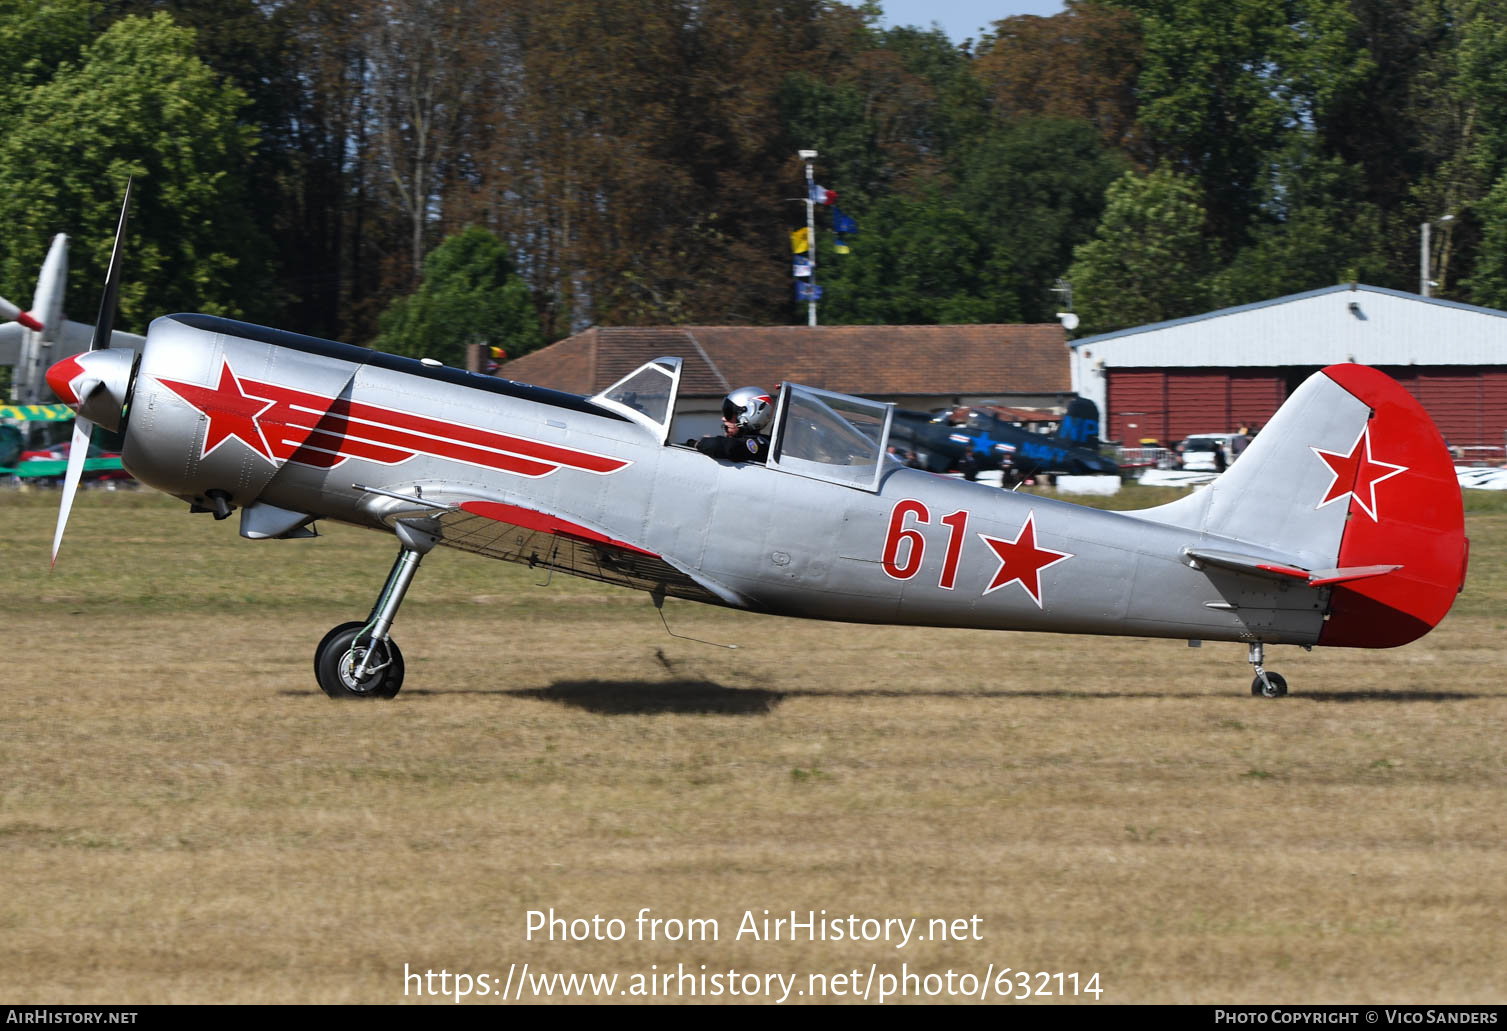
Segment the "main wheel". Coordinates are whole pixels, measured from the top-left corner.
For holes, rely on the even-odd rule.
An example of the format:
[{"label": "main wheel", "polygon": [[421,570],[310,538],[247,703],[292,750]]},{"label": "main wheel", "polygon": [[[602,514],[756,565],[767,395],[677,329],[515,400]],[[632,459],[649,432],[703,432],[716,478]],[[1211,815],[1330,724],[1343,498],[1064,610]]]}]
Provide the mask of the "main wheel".
[{"label": "main wheel", "polygon": [[1254,678],[1251,687],[1252,696],[1274,698],[1286,696],[1288,692],[1286,680],[1279,674],[1268,672],[1264,675],[1267,682],[1263,684],[1263,678],[1259,675]]},{"label": "main wheel", "polygon": [[[349,622],[333,628],[320,642],[315,655],[315,674],[321,688],[330,698],[343,699],[370,698],[390,699],[399,692],[404,676],[404,663],[400,648],[390,639],[373,644],[363,632],[368,624],[360,622]],[[354,674],[369,649],[374,650],[364,675],[358,680]],[[360,644],[354,644],[359,634],[361,638]]]}]

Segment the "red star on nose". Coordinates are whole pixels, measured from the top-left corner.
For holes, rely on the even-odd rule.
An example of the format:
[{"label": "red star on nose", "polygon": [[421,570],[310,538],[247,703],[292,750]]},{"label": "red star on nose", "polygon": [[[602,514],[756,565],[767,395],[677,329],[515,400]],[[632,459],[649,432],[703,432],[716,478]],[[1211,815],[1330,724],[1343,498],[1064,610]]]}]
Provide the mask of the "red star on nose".
[{"label": "red star on nose", "polygon": [[1359,507],[1375,522],[1379,522],[1375,494],[1376,485],[1407,470],[1405,466],[1378,461],[1372,457],[1368,422],[1347,454],[1309,447],[1326,464],[1333,477],[1316,509],[1351,495]]},{"label": "red star on nose", "polygon": [[1031,510],[1015,540],[1006,540],[981,533],[977,534],[994,552],[1000,564],[984,594],[988,594],[1013,582],[1019,582],[1038,607],[1042,607],[1039,578],[1041,570],[1073,557],[1074,554],[1037,547],[1034,525],[1034,510]]},{"label": "red star on nose", "polygon": [[212,389],[201,385],[164,379],[160,382],[208,417],[200,458],[206,457],[233,436],[270,461],[274,460],[258,419],[277,403],[269,399],[246,394],[227,361],[222,361],[218,386]]}]

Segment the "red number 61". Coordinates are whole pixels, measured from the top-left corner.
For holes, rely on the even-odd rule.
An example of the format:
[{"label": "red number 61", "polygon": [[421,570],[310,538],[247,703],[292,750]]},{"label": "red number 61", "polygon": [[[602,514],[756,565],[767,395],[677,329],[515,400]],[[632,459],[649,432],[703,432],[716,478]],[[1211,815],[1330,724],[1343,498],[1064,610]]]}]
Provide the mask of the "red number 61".
[{"label": "red number 61", "polygon": [[[924,559],[925,539],[918,529],[905,525],[907,518],[914,516],[918,525],[924,525],[930,522],[929,510],[924,503],[913,499],[905,499],[896,503],[890,518],[882,556],[882,567],[887,575],[896,580],[908,580],[918,573]],[[959,565],[968,517],[966,510],[959,510],[938,520],[949,528],[949,536],[945,559],[938,586],[947,590],[953,589]],[[902,543],[907,544],[903,565],[900,560]]]}]

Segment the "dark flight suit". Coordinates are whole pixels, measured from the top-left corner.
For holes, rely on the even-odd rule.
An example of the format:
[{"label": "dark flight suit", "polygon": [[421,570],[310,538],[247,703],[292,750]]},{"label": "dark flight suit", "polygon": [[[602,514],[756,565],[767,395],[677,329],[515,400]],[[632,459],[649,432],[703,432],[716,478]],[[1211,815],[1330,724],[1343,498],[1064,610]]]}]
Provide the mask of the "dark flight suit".
[{"label": "dark flight suit", "polygon": [[734,437],[720,436],[708,436],[696,441],[694,445],[698,451],[714,458],[740,462],[749,461],[763,463],[768,459],[769,437],[761,434],[744,435],[740,434]]}]

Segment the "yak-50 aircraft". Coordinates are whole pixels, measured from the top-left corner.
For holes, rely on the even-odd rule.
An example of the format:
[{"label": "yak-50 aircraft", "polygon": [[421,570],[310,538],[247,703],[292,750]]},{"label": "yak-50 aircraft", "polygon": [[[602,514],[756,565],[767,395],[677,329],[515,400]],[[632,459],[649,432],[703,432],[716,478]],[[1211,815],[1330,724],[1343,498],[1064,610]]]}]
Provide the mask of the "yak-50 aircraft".
[{"label": "yak-50 aircraft", "polygon": [[[673,442],[672,415],[682,367],[679,357],[656,358],[595,397],[576,396],[208,315],[178,313],[154,320],[141,350],[101,346],[53,365],[47,379],[60,399],[78,409],[77,435],[94,423],[124,433],[123,464],[140,480],[222,520],[239,508],[241,535],[254,539],[308,538],[317,519],[332,519],[393,534],[398,556],[369,616],[332,628],[314,651],[318,683],[333,698],[392,698],[402,683],[405,663],[390,630],[422,558],[438,544],[644,590],[659,604],[667,596],[760,612],[826,620],[1241,642],[1255,671],[1253,695],[1285,695],[1285,680],[1262,665],[1266,645],[1388,648],[1417,639],[1441,620],[1463,583],[1468,558],[1460,491],[1442,438],[1418,403],[1396,382],[1371,368],[1339,364],[1315,374],[1295,392],[1233,468],[1214,484],[1168,505],[1128,514],[1102,511],[926,474],[886,457],[892,406],[789,383],[778,394],[767,464],[723,462]],[[54,562],[87,448],[75,446],[61,505]],[[113,260],[95,338],[103,346],[113,315],[118,262]]]}]

